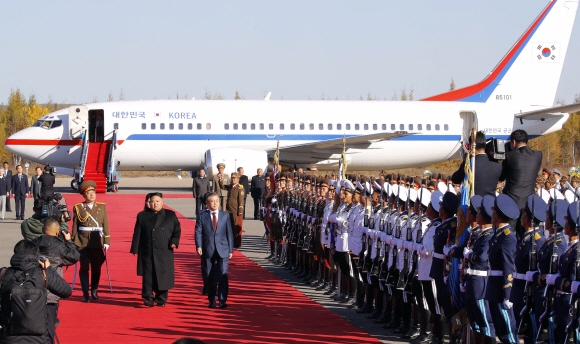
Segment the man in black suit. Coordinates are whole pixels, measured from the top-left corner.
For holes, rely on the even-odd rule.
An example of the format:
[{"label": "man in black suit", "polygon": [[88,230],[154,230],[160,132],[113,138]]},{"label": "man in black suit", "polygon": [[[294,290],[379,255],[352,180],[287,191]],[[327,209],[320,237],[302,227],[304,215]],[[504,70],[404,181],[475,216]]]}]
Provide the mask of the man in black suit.
[{"label": "man in black suit", "polygon": [[253,176],[251,182],[250,188],[250,192],[254,202],[254,220],[258,220],[260,217],[260,210],[262,206],[262,200],[265,193],[265,178],[263,175],[263,170],[260,168],[257,169],[257,175]]},{"label": "man in black suit", "polygon": [[[502,166],[500,163],[493,160],[486,153],[486,135],[480,131],[476,133],[476,150],[474,174],[474,193],[481,196],[490,195],[495,196],[495,191],[497,187],[497,183],[502,172]],[[464,169],[465,165],[465,159],[457,171],[453,174],[452,179],[454,183],[462,183],[465,175]]]},{"label": "man in black suit", "polygon": [[12,184],[12,178],[13,174],[11,170],[9,168],[8,162],[4,162],[3,164],[4,172],[4,177],[7,185],[8,191],[6,195],[6,207],[5,205],[6,212],[11,212],[10,199],[11,190]]},{"label": "man in black suit", "polygon": [[54,197],[54,191],[55,177],[51,172],[52,168],[50,165],[46,165],[43,170],[43,174],[39,178],[41,184],[41,188],[40,192],[42,196],[47,202],[51,202]]},{"label": "man in black suit", "polygon": [[209,304],[209,308],[216,308],[216,295],[219,302],[219,308],[227,308],[226,304],[228,293],[228,264],[233,255],[234,247],[233,233],[230,219],[227,212],[219,210],[220,201],[217,194],[212,193],[207,196],[206,203],[208,210],[200,213],[200,217],[196,220],[195,235],[195,242],[198,254],[201,256],[202,262],[206,268],[201,270],[207,272],[207,288]]},{"label": "man in black suit", "polygon": [[134,230],[130,252],[138,257],[137,262],[138,275],[142,277],[142,296],[144,300],[144,306],[153,307],[155,303],[161,307],[165,306],[168,298],[168,290],[174,288],[174,252],[179,246],[181,231],[180,223],[175,212],[163,208],[162,193],[151,193],[148,209],[138,213]]},{"label": "man in black suit", "polygon": [[17,165],[17,174],[12,177],[12,192],[14,195],[15,200],[16,216],[16,220],[24,220],[24,216],[26,199],[29,193],[29,188],[27,175],[23,174],[23,169],[21,165]]},{"label": "man in black suit", "polygon": [[201,211],[205,209],[205,198],[207,194],[211,192],[211,188],[209,178],[205,174],[205,170],[201,169],[198,173],[198,177],[194,177],[193,183],[192,187],[193,195],[196,201],[196,219],[198,218]]},{"label": "man in black suit", "polygon": [[239,180],[239,184],[242,185],[245,191],[244,198],[244,209],[242,215],[242,219],[245,219],[246,204],[247,192],[248,188],[249,190],[249,182],[248,177],[244,174],[244,170],[243,167],[239,167],[237,170],[239,176],[240,176]]},{"label": "man in black suit", "polygon": [[[506,182],[502,193],[509,195],[516,203],[519,209],[523,209],[527,200],[528,196],[533,194],[537,175],[541,168],[542,156],[542,152],[532,150],[527,146],[528,140],[528,136],[526,131],[520,129],[513,132],[510,137],[511,151],[506,152],[505,159],[502,164],[503,169],[499,179]],[[510,220],[510,226],[515,229],[520,220]],[[521,238],[521,228],[517,229],[518,238]]]},{"label": "man in black suit", "polygon": [[31,183],[30,187],[32,196],[34,197],[34,200],[39,199],[40,199],[42,194],[40,193],[41,183],[39,177],[41,176],[43,172],[41,167],[36,167],[35,171],[36,175],[31,178]]}]

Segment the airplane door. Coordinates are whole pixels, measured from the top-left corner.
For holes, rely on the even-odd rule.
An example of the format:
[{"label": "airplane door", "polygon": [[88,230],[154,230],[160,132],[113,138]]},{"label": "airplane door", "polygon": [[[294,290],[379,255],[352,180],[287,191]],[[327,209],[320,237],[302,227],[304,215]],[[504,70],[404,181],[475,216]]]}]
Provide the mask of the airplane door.
[{"label": "airplane door", "polygon": [[476,132],[478,131],[478,124],[477,115],[475,112],[471,111],[463,111],[459,113],[463,123],[462,134],[462,139],[463,143],[468,143],[471,133],[472,128],[475,128]]},{"label": "airplane door", "polygon": [[88,110],[86,106],[80,105],[70,106],[68,111],[69,119],[69,139],[80,139],[83,132],[88,129]]}]

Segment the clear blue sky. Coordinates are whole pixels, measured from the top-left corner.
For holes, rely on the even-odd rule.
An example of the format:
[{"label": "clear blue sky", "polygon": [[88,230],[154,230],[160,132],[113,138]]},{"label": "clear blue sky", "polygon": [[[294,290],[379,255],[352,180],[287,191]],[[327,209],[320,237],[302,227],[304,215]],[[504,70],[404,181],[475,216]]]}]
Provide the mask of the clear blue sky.
[{"label": "clear blue sky", "polygon": [[[388,99],[403,88],[415,90],[416,97],[420,98],[447,91],[452,76],[459,88],[479,81],[493,68],[549,1],[545,0],[435,1],[239,1],[3,1],[0,17],[3,29],[0,35],[0,102],[6,103],[11,89],[19,88],[26,95],[34,94],[41,103],[50,97],[56,102],[79,103],[105,100],[110,91],[117,100],[122,88],[126,100],[175,98],[176,94],[202,98],[205,91],[220,93],[231,100],[236,89],[247,99],[259,99],[272,90],[272,99],[319,99],[323,96],[342,99],[356,99],[369,93]],[[569,104],[580,89],[580,25],[577,18],[557,96]]]}]

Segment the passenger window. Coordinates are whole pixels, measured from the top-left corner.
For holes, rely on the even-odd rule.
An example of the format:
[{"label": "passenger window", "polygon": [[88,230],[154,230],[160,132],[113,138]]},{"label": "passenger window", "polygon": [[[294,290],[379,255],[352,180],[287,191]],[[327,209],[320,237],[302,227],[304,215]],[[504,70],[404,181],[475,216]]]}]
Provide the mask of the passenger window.
[{"label": "passenger window", "polygon": [[409,130],[413,130],[413,124],[409,124],[408,126]]},{"label": "passenger window", "polygon": [[119,129],[119,124],[118,123],[114,123],[114,129],[117,130]]},{"label": "passenger window", "polygon": [[253,123],[250,125],[251,129],[251,130],[255,130],[256,128],[256,127],[255,123]]},{"label": "passenger window", "polygon": [[304,130],[305,129],[305,125],[306,124],[302,123],[300,125],[300,130]]},{"label": "passenger window", "polygon": [[142,123],[142,127],[141,125],[142,130],[145,130],[147,126],[146,123]]},{"label": "passenger window", "polygon": [[192,130],[193,128],[193,124],[192,123],[188,123],[188,130]]},{"label": "passenger window", "polygon": [[333,126],[330,122],[327,126],[328,131],[329,130],[332,130],[333,128]]},{"label": "passenger window", "polygon": [[238,130],[238,124],[236,123],[233,124],[233,129],[236,130]]},{"label": "passenger window", "polygon": [[[211,130],[211,123],[206,123],[206,128],[207,130]],[[201,129],[201,124],[198,124],[198,128]]]},{"label": "passenger window", "polygon": [[295,130],[295,124],[293,123],[290,124],[290,129],[293,130]]},{"label": "passenger window", "polygon": [[342,125],[341,124],[337,124],[337,130],[342,130]]},{"label": "passenger window", "polygon": [[229,130],[229,123],[224,123],[224,128],[225,130]]},{"label": "passenger window", "polygon": [[269,123],[268,128],[269,126],[269,130],[273,130],[274,128],[274,127],[273,123]]},{"label": "passenger window", "polygon": [[[196,127],[197,127],[197,130],[201,130],[202,128],[202,124],[200,123],[198,123]],[[208,126],[207,124],[206,126]]]},{"label": "passenger window", "polygon": [[355,130],[359,130],[360,129],[360,125],[359,124],[355,124]]},{"label": "passenger window", "polygon": [[405,128],[404,124],[400,124],[399,128],[401,129],[399,130],[405,130]]},{"label": "passenger window", "polygon": [[386,124],[382,124],[382,126],[381,126],[383,131],[386,131],[387,129],[387,125]]},{"label": "passenger window", "polygon": [[440,130],[440,125],[438,124],[435,125],[435,130],[438,131]]},{"label": "passenger window", "polygon": [[392,131],[396,130],[396,125],[395,124],[391,124],[391,130],[394,130]]},{"label": "passenger window", "polygon": [[449,128],[448,124],[445,124],[444,126],[444,130],[447,131],[449,130]]},{"label": "passenger window", "polygon": [[247,130],[247,125],[248,124],[244,123],[242,125],[242,130]]},{"label": "passenger window", "polygon": [[351,130],[351,125],[350,124],[346,124],[345,126],[346,130]]},{"label": "passenger window", "polygon": [[280,126],[280,130],[284,130],[284,123],[280,123],[279,128]]},{"label": "passenger window", "polygon": [[418,124],[418,130],[421,131],[422,129],[422,124]]},{"label": "passenger window", "polygon": [[373,124],[373,130],[376,130],[374,131],[378,130],[378,125],[377,124]]},{"label": "passenger window", "polygon": [[151,123],[150,125],[150,129],[153,130],[155,130],[156,126],[156,124],[155,123]]},{"label": "passenger window", "polygon": [[178,129],[181,130],[185,129],[184,128],[183,123],[179,123],[178,125]]},{"label": "passenger window", "polygon": [[264,130],[265,126],[264,127],[264,123],[260,123],[259,125],[259,129],[262,130]]},{"label": "passenger window", "polygon": [[170,130],[174,130],[174,123],[170,123],[169,126],[169,128]]},{"label": "passenger window", "polygon": [[165,123],[160,123],[160,127],[159,125],[160,129],[160,130],[164,130],[165,128]]},{"label": "passenger window", "polygon": [[324,126],[321,122],[319,125],[319,130],[324,130]]},{"label": "passenger window", "polygon": [[312,123],[309,124],[309,129],[312,130],[314,130],[314,124]]},{"label": "passenger window", "polygon": [[431,126],[432,125],[428,124],[426,126],[427,131],[431,131]]}]

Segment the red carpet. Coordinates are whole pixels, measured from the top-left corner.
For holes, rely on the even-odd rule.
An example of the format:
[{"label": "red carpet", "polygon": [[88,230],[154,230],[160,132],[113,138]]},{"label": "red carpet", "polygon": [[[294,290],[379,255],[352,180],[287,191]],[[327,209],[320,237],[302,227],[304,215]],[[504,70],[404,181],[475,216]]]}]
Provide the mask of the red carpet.
[{"label": "red carpet", "polygon": [[[229,309],[207,309],[207,298],[201,294],[201,278],[199,257],[194,252],[194,222],[180,216],[182,235],[180,247],[176,252],[176,287],[170,291],[167,307],[144,308],[140,294],[141,280],[136,274],[136,258],[128,253],[136,215],[143,207],[144,195],[108,195],[98,194],[97,199],[107,204],[111,229],[111,247],[108,254],[109,266],[114,294],[109,293],[105,266],[103,266],[99,300],[86,304],[81,301],[81,292],[78,280],[71,298],[61,301],[59,313],[60,325],[56,330],[61,343],[169,343],[181,337],[192,337],[211,343],[376,343],[380,342],[308,298],[292,287],[236,251],[230,263],[229,277],[230,291],[228,301]],[[64,195],[70,207],[83,199],[79,195]],[[65,272],[65,278],[70,282],[73,277],[73,268]]]}]

